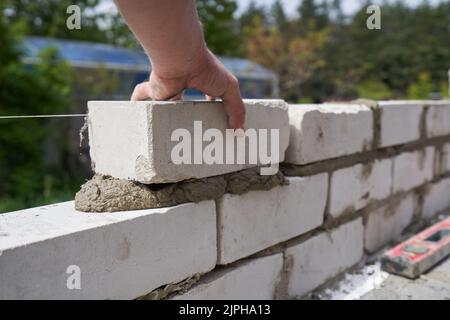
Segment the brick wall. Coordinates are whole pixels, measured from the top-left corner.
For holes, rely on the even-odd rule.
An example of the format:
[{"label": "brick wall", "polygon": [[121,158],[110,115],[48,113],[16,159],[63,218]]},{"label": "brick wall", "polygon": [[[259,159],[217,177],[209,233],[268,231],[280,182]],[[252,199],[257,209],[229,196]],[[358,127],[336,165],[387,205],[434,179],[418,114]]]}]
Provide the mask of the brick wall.
[{"label": "brick wall", "polygon": [[[208,199],[160,208],[104,213],[86,213],[75,210],[73,202],[64,203],[0,215],[0,298],[123,299],[258,299],[299,298],[364,260],[369,255],[398,239],[407,227],[420,220],[430,218],[450,207],[450,101],[360,101],[356,103],[311,105],[285,105],[280,101],[247,101],[248,110],[247,119],[253,128],[280,128],[281,169],[286,183],[250,187],[241,192],[231,192],[226,186]],[[158,104],[178,108],[166,121],[189,129],[193,120],[203,120],[224,131],[226,120],[222,110],[211,103],[203,114],[190,103],[163,103],[153,102],[129,103],[114,103],[117,113],[107,102],[92,104],[89,111],[91,151],[97,172],[123,179],[140,177],[143,182],[172,182],[171,189],[185,179],[194,178],[193,183],[207,183],[204,178],[234,172],[250,166],[240,165],[198,165],[194,171],[186,167],[173,170],[161,150],[168,150],[163,135],[152,134],[164,124],[165,111],[154,107]],[[71,274],[68,268],[74,265],[81,271],[80,289],[67,289]],[[117,196],[102,189],[90,200],[117,201]],[[145,163],[137,166],[133,159],[141,159],[145,154]],[[135,201],[125,194],[119,201]],[[120,128],[124,117],[125,124],[132,132]],[[249,179],[249,184],[262,182]],[[223,180],[229,184],[232,177]],[[127,108],[124,116],[122,106]]]}]

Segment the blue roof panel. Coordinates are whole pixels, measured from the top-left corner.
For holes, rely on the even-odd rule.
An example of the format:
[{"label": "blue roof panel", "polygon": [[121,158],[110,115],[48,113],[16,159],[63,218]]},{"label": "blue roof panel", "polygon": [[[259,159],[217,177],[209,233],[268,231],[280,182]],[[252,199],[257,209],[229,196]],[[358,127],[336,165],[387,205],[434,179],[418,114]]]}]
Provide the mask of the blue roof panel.
[{"label": "blue roof panel", "polygon": [[[150,65],[146,54],[142,51],[128,49],[106,44],[72,40],[67,40],[39,37],[27,37],[24,42],[26,58],[36,58],[40,50],[46,47],[55,47],[59,49],[62,58],[74,63],[106,64],[119,66],[122,65],[132,66],[143,69],[149,69]],[[257,64],[245,59],[224,57],[218,57],[228,69],[237,76],[241,76],[269,78],[274,77],[274,73],[267,69]]]},{"label": "blue roof panel", "polygon": [[37,57],[38,52],[45,47],[54,47],[58,48],[63,58],[75,62],[92,62],[118,64],[143,65],[149,65],[146,53],[133,50],[117,47],[111,45],[88,42],[37,37],[27,37],[25,41],[25,51],[27,56],[32,58]]}]

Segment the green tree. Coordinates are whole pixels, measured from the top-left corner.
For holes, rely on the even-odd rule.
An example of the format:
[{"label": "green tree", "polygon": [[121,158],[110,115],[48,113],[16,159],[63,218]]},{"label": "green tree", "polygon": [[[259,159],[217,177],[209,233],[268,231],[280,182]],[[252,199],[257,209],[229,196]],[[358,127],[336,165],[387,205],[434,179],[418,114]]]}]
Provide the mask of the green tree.
[{"label": "green tree", "polygon": [[[25,26],[27,35],[40,36],[74,40],[90,41],[106,43],[133,48],[140,48],[140,45],[126,24],[123,18],[117,11],[105,12],[100,12],[96,9],[103,0],[79,0],[75,2],[70,0],[16,0],[7,2],[5,14],[8,22],[13,23],[19,22]],[[74,4],[80,6],[81,16],[81,29],[75,29],[71,30],[67,28],[66,21],[71,14],[67,13],[67,7]]]},{"label": "green tree", "polygon": [[339,27],[340,26],[345,23],[345,18],[346,18],[342,8],[342,1],[340,0],[333,0],[331,4],[331,8],[330,12],[333,14],[333,18]]},{"label": "green tree", "polygon": [[265,7],[257,4],[254,0],[251,0],[248,6],[244,12],[243,12],[239,18],[239,23],[241,32],[245,32],[245,30],[253,27],[256,22],[261,24],[265,26],[268,24],[268,18]]},{"label": "green tree", "polygon": [[315,31],[320,30],[326,27],[329,22],[329,18],[328,3],[325,1],[319,4],[314,0],[302,0],[298,8],[298,12],[299,16],[298,24],[299,28],[298,29],[301,34],[305,34],[311,31]]},{"label": "green tree", "polygon": [[450,83],[446,81],[442,81],[440,85],[440,93],[443,98],[450,98]]},{"label": "green tree", "polygon": [[392,97],[392,93],[387,85],[381,82],[377,81],[367,80],[357,85],[357,92],[359,98],[367,99],[380,100],[387,99]]},{"label": "green tree", "polygon": [[[70,92],[67,82],[67,74],[70,74],[70,67],[63,61],[59,59],[56,50],[50,48],[41,52],[39,56],[39,61],[32,70],[26,67],[21,60],[22,56],[20,30],[17,25],[10,23],[2,13],[0,20],[0,62],[0,115],[21,115],[58,112],[70,103]],[[31,205],[38,195],[43,196],[46,177],[54,174],[44,165],[44,144],[49,132],[49,127],[39,119],[0,119],[0,212],[13,209],[18,209],[18,202],[22,201],[23,206]],[[14,199],[14,206],[5,205],[8,199]],[[0,12],[4,12],[3,4],[0,4]]]},{"label": "green tree", "polygon": [[[53,37],[57,38],[81,40],[87,40],[103,42],[108,42],[106,32],[99,27],[99,22],[105,19],[105,14],[97,13],[93,10],[99,4],[101,0],[77,0],[76,3],[71,0],[15,0],[13,1],[7,1],[6,8],[6,14],[7,22],[11,23],[20,22],[25,24],[29,35]],[[66,21],[69,16],[66,11],[68,7],[74,4],[80,7],[82,16],[81,23],[81,29],[69,30],[66,25]]]},{"label": "green tree", "polygon": [[238,56],[242,54],[241,40],[239,33],[238,26],[234,18],[237,7],[236,1],[232,0],[196,0],[199,16],[204,28],[205,38],[209,48],[216,54],[232,56]]},{"label": "green tree", "polygon": [[431,83],[430,82],[430,74],[427,72],[421,72],[418,77],[417,81],[411,84],[408,89],[408,98],[413,99],[430,99],[430,96],[433,91],[433,87]]},{"label": "green tree", "polygon": [[[345,30],[346,34],[345,41],[338,44],[345,49],[343,56],[337,55],[346,70],[355,70],[355,84],[369,78],[385,83],[398,98],[406,96],[410,85],[415,82],[423,71],[429,72],[429,80],[434,87],[438,87],[441,82],[446,80],[448,65],[450,58],[450,39],[448,31],[448,26],[450,22],[450,2],[442,3],[434,7],[426,2],[417,7],[411,7],[398,2],[393,4],[385,3],[381,6],[382,13],[381,30],[369,30],[365,27],[367,16],[364,7],[356,14],[351,23]],[[348,55],[346,59],[342,59],[344,55]]]},{"label": "green tree", "polygon": [[283,34],[292,32],[291,31],[291,24],[287,17],[282,4],[280,0],[276,0],[272,5],[270,12],[270,14],[273,20],[273,25],[275,25],[277,29],[281,31]]},{"label": "green tree", "polygon": [[327,41],[328,37],[328,32],[326,29],[314,32],[310,32],[302,36],[284,36],[276,26],[264,26],[261,21],[255,18],[254,26],[246,28],[246,47],[247,57],[256,62],[272,70],[279,76],[281,97],[289,101],[297,101],[302,98],[309,97],[305,94],[304,85],[316,71],[324,66],[325,62],[321,57],[320,53]]},{"label": "green tree", "polygon": [[136,49],[143,50],[140,44],[131,31],[123,18],[120,14],[109,14],[104,16],[103,22],[104,26],[102,30],[105,34],[106,42],[119,46],[126,47],[132,49]]}]

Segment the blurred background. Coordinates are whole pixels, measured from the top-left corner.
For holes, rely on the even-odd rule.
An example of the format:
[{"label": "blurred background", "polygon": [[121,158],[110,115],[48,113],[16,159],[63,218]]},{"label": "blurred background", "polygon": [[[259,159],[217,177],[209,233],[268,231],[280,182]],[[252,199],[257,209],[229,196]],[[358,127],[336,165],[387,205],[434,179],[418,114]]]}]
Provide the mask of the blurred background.
[{"label": "blurred background", "polygon": [[[249,98],[280,97],[291,103],[318,103],[328,101],[347,101],[357,98],[380,99],[436,99],[447,98],[449,93],[450,43],[450,0],[419,1],[293,0],[278,1],[224,0],[197,0],[198,11],[204,26],[206,40],[210,48],[239,79],[243,96]],[[85,113],[88,100],[128,100],[135,84],[147,79],[151,68],[145,55],[117,11],[112,0],[1,0],[0,8],[0,116]],[[0,213],[29,207],[72,199],[82,183],[92,175],[86,142],[80,146],[80,129],[83,125],[84,117],[45,119],[0,119]],[[366,10],[372,3],[381,7],[381,30],[369,30],[366,25],[369,15]],[[81,29],[69,30],[65,24],[69,15],[66,10],[71,4],[81,7]],[[201,97],[201,93],[188,89],[185,97],[192,99]]]}]

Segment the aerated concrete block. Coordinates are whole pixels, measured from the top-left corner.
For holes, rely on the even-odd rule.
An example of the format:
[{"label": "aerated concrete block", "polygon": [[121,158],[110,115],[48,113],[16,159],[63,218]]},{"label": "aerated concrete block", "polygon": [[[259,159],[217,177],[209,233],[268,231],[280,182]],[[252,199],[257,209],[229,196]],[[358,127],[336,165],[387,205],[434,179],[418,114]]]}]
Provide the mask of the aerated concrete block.
[{"label": "aerated concrete block", "polygon": [[323,284],[328,280],[356,264],[362,259],[363,253],[363,229],[362,218],[357,219],[342,225],[328,233],[323,232],[315,236],[300,244],[291,247],[286,250],[285,257],[289,277],[288,280],[288,296],[291,298],[299,298]]},{"label": "aerated concrete block", "polygon": [[395,199],[395,200],[369,214],[367,220],[365,227],[365,246],[366,250],[372,253],[380,249],[391,241],[399,237],[405,229],[412,221],[417,203],[413,194],[408,194],[404,199]]},{"label": "aerated concrete block", "polygon": [[286,155],[286,162],[300,165],[357,153],[370,149],[373,139],[373,114],[371,110],[368,106],[357,104],[322,104],[318,105],[289,105],[289,119],[291,131],[290,136],[290,143]]},{"label": "aerated concrete block", "polygon": [[276,286],[279,280],[281,271],[283,266],[283,260],[282,253],[270,256],[246,260],[226,268],[213,271],[206,275],[192,288],[187,292],[181,295],[174,297],[174,300],[270,300],[274,299]]},{"label": "aerated concrete block", "polygon": [[417,101],[380,101],[378,104],[381,112],[380,143],[379,147],[387,147],[412,142],[420,139],[421,131],[421,121],[424,108],[424,103]]},{"label": "aerated concrete block", "polygon": [[350,213],[363,208],[371,201],[376,200],[381,200],[386,198],[391,194],[392,180],[391,172],[392,172],[392,159],[384,159],[382,160],[375,160],[374,162],[363,164],[358,164],[351,167],[340,169],[332,173],[330,188],[330,195],[329,212],[333,217],[337,217],[345,213]]},{"label": "aerated concrete block", "polygon": [[450,178],[446,178],[434,183],[429,185],[424,195],[424,199],[422,216],[425,218],[430,218],[444,210],[450,209]]},{"label": "aerated concrete block", "polygon": [[250,255],[274,245],[303,234],[321,225],[323,221],[327,195],[327,173],[303,178],[297,177],[288,177],[289,185],[277,187],[268,191],[254,191],[241,195],[235,195],[227,194],[217,201],[218,217],[218,243],[219,251],[218,256],[219,264],[227,264]]},{"label": "aerated concrete block", "polygon": [[195,204],[191,203],[168,208],[102,214],[75,212],[73,202],[69,202],[0,215],[0,299],[133,299],[148,293],[162,285],[179,282],[197,273],[203,273],[212,270],[216,263],[216,220],[215,205],[213,201],[206,201]]},{"label": "aerated concrete block", "polygon": [[427,134],[428,138],[430,138],[448,135],[450,134],[450,100],[444,100],[442,101],[428,101],[427,104],[429,107],[427,114],[426,122],[427,130]]},{"label": "aerated concrete block", "polygon": [[220,102],[172,102],[150,101],[128,102],[94,101],[89,103],[89,133],[91,158],[95,172],[101,174],[148,184],[157,183],[175,182],[192,178],[202,178],[232,172],[259,165],[282,162],[289,139],[287,104],[281,100],[245,100],[246,118],[245,124],[246,136],[237,136],[227,130],[227,118]]},{"label": "aerated concrete block", "polygon": [[433,178],[434,158],[434,147],[425,147],[427,148],[417,151],[409,152],[405,152],[398,155],[393,159],[393,192],[408,191],[425,183]]}]

